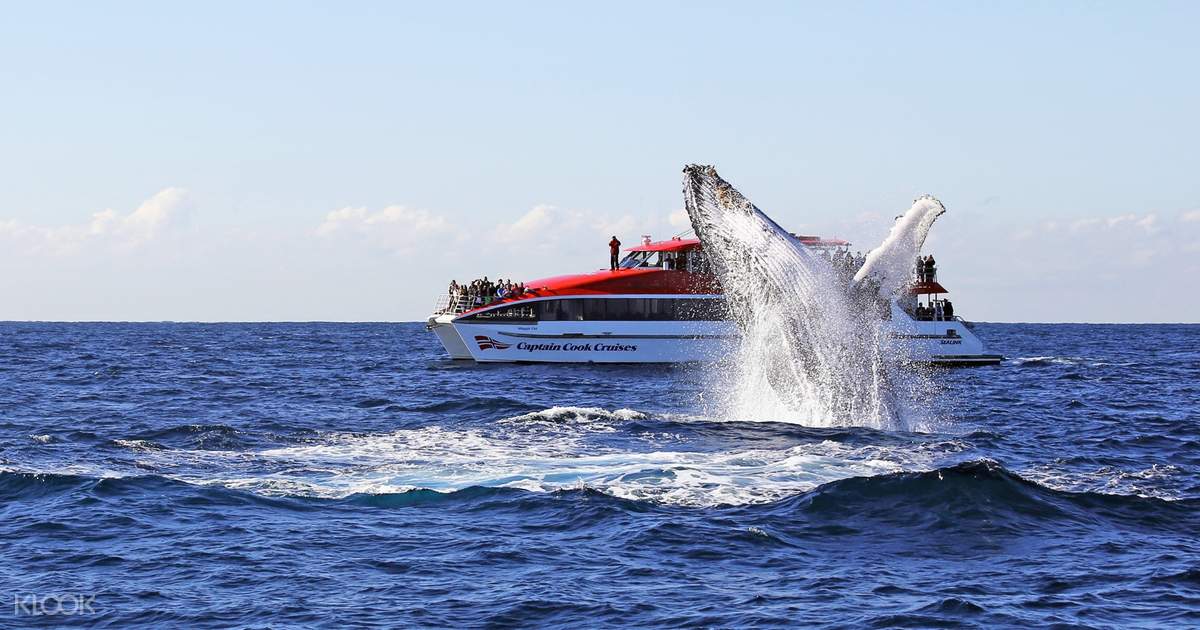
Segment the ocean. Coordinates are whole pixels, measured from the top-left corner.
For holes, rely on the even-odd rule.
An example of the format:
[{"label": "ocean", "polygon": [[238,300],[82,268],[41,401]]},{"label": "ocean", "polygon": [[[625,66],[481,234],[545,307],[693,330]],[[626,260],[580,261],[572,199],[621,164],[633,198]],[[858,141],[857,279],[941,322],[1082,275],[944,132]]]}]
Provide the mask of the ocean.
[{"label": "ocean", "polygon": [[995,367],[937,371],[922,406],[930,421],[915,432],[884,431],[862,427],[814,428],[762,418],[728,418],[716,413],[712,374],[703,366],[479,365],[451,361],[423,324],[242,324],[2,323],[0,332],[0,625],[134,627],[608,627],[1200,627],[1200,325],[979,324],[975,332],[1008,360]]}]

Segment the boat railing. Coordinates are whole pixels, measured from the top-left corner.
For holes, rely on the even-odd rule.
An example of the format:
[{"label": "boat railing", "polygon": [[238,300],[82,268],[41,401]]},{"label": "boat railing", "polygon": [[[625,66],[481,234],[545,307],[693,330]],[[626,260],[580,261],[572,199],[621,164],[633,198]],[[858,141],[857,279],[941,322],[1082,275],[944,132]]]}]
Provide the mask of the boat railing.
[{"label": "boat railing", "polygon": [[434,309],[434,314],[438,315],[445,314],[450,314],[457,315],[469,310],[468,300],[461,294],[444,294],[436,301]]}]

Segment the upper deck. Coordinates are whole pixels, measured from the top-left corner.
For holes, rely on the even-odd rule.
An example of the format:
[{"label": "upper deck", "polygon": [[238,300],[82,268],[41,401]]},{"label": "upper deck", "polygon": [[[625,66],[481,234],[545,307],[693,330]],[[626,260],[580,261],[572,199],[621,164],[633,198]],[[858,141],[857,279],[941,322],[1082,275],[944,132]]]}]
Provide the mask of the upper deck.
[{"label": "upper deck", "polygon": [[[662,241],[647,241],[625,249],[626,254],[615,269],[547,277],[524,283],[524,292],[500,298],[463,295],[443,297],[436,312],[457,315],[524,301],[556,297],[570,297],[702,295],[718,295],[722,293],[719,283],[712,271],[699,239],[675,237]],[[830,256],[831,252],[845,253],[851,242],[840,239],[806,235],[794,235],[804,246],[820,251],[828,260],[849,262],[849,257]]]}]

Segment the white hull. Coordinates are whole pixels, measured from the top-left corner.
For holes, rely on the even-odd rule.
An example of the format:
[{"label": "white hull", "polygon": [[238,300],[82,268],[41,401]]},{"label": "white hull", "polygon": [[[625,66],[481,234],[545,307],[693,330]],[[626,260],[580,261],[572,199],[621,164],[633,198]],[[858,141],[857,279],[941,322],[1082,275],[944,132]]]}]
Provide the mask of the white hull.
[{"label": "white hull", "polygon": [[474,358],[453,324],[454,314],[436,314],[429,317],[426,328],[435,333],[452,359],[470,359]]},{"label": "white hull", "polygon": [[[546,321],[523,323],[476,321],[454,321],[453,315],[437,315],[429,319],[428,327],[436,333],[452,358],[491,362],[600,363],[679,363],[711,361],[720,358],[735,344],[740,332],[730,321]],[[910,361],[940,365],[984,365],[998,363],[1002,357],[986,353],[982,341],[961,321],[915,321],[895,305],[889,325],[894,336],[907,346]]]},{"label": "white hull", "polygon": [[453,324],[465,346],[475,360],[481,362],[629,363],[681,363],[713,360],[720,357],[737,334],[736,327],[728,321],[663,321],[659,322],[601,321],[548,321],[533,324],[467,323],[458,321]]}]

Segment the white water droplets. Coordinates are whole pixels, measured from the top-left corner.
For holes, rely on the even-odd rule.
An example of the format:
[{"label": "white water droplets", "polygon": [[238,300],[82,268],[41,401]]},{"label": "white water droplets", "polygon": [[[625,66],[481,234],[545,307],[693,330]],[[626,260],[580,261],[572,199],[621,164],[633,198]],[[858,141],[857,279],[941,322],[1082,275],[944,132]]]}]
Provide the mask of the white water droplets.
[{"label": "white water droplets", "polygon": [[854,277],[856,284],[872,278],[879,283],[879,292],[884,298],[896,297],[910,280],[915,261],[933,224],[946,210],[942,203],[932,196],[925,195],[916,199],[910,209],[897,219],[885,240],[868,254],[864,263]]}]

